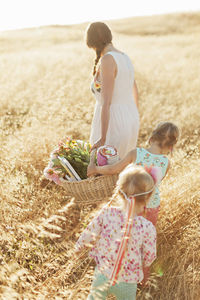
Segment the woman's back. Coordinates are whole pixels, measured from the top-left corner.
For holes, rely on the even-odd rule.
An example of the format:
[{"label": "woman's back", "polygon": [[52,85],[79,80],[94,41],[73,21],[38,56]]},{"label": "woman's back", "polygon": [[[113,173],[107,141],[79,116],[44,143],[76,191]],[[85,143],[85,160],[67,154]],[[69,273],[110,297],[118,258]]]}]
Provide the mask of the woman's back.
[{"label": "woman's back", "polygon": [[111,104],[135,104],[133,97],[133,91],[134,73],[134,69],[132,63],[130,59],[125,53],[115,51],[111,51],[106,54],[107,55],[111,55],[114,59],[117,66],[117,74],[115,80],[114,88],[113,93],[112,100]]},{"label": "woman's back", "polygon": [[[109,124],[108,127],[105,144],[113,146],[117,148],[120,158],[122,158],[132,149],[136,147],[137,140],[139,128],[139,115],[136,104],[133,97],[134,69],[131,61],[129,57],[125,54],[121,52],[115,51],[109,51],[104,55],[112,55],[116,63],[117,68],[117,72],[114,83],[110,108]],[[92,90],[94,94],[96,99],[96,103],[91,132],[90,141],[92,145],[101,138],[101,111],[103,104],[103,99],[101,95],[101,83],[95,76],[92,86]]]}]

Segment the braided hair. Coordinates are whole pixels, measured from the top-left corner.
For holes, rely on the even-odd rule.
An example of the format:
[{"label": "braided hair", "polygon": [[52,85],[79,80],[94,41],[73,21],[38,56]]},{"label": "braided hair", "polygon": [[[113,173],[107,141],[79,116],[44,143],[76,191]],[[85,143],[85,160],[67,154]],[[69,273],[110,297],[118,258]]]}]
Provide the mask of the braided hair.
[{"label": "braided hair", "polygon": [[96,57],[93,70],[93,75],[97,74],[96,73],[96,68],[101,56],[101,54],[104,49],[108,44],[112,42],[112,34],[110,29],[105,23],[101,22],[94,22],[89,25],[86,32],[86,43],[89,48],[94,48],[96,52]]}]

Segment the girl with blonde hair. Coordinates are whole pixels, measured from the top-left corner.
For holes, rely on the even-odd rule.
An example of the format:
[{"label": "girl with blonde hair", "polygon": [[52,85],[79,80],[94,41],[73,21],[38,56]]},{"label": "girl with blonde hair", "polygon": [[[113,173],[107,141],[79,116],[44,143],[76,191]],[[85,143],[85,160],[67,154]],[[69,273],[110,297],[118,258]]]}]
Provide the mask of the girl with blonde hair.
[{"label": "girl with blonde hair", "polygon": [[[99,215],[94,218],[81,235],[76,244],[76,252],[82,251],[86,247],[93,245],[90,254],[95,260],[96,266],[94,278],[88,300],[100,299],[104,299],[111,294],[115,295],[117,300],[132,300],[136,299],[137,283],[142,281],[143,277],[143,267],[151,265],[156,257],[156,230],[152,223],[147,220],[143,217],[138,215],[142,213],[151,196],[154,191],[156,182],[159,180],[160,173],[160,169],[155,167],[147,171],[143,167],[135,166],[128,166],[124,171],[120,173],[114,193],[109,204],[100,211]],[[118,207],[111,205],[115,201],[119,203]]]},{"label": "girl with blonde hair", "polygon": [[[100,167],[94,164],[90,164],[88,168],[88,177],[97,174],[115,174],[121,172],[127,165],[132,164],[143,166],[150,169],[155,166],[161,168],[162,172],[161,180],[163,180],[167,173],[170,167],[170,162],[167,154],[172,152],[178,140],[179,136],[179,129],[174,123],[170,122],[160,122],[155,128],[151,134],[149,140],[149,146],[147,149],[140,147],[138,147],[130,151],[123,159],[116,163],[112,165],[108,165]],[[145,218],[152,222],[155,227],[156,225],[160,208],[160,199],[159,182],[155,188],[155,192],[152,196],[145,210],[144,214]],[[146,284],[150,274],[150,270],[149,267],[145,267],[143,271],[144,271],[144,279],[142,283]]]},{"label": "girl with blonde hair", "polygon": [[[98,174],[115,174],[119,173],[128,165],[132,163],[138,165],[149,167],[156,166],[162,168],[162,176],[161,180],[163,180],[167,173],[170,167],[170,161],[166,154],[172,153],[173,149],[177,142],[179,137],[179,129],[174,123],[170,122],[160,122],[155,128],[151,134],[149,140],[149,147],[146,148],[138,147],[130,151],[125,157],[125,158],[114,164],[113,165],[97,166],[93,163],[90,164],[88,168],[88,176],[92,176]],[[146,213],[146,218],[152,222],[156,227],[156,224],[160,207],[160,193],[157,185],[155,192],[147,206]]]}]

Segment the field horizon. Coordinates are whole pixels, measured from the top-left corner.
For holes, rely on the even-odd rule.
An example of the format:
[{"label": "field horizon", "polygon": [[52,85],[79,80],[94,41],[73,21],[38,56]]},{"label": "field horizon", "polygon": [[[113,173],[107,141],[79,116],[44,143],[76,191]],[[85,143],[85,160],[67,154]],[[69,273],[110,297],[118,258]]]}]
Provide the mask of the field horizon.
[{"label": "field horizon", "polygon": [[[26,300],[58,299],[77,300],[87,298],[93,274],[94,262],[85,256],[83,260],[74,260],[73,247],[80,233],[103,204],[92,204],[86,207],[78,207],[62,188],[44,178],[43,171],[47,165],[50,153],[57,145],[60,140],[69,136],[75,139],[89,140],[90,129],[95,101],[90,90],[95,53],[85,45],[84,36],[87,23],[63,26],[58,25],[2,32],[0,34],[0,63],[1,67],[0,82],[1,89],[0,108],[0,221],[0,227],[2,234],[0,238],[0,298]],[[137,17],[107,21],[113,33],[113,42],[116,47],[128,54],[134,64],[135,76],[139,92],[140,128],[138,146],[145,146],[153,127],[160,121],[169,120],[177,124],[182,134],[171,159],[171,168],[161,187],[161,209],[158,222],[158,257],[152,267],[151,286],[138,291],[137,299],[172,300],[199,300],[200,292],[200,172],[199,168],[200,162],[200,54],[199,50],[200,34],[200,12]]]}]

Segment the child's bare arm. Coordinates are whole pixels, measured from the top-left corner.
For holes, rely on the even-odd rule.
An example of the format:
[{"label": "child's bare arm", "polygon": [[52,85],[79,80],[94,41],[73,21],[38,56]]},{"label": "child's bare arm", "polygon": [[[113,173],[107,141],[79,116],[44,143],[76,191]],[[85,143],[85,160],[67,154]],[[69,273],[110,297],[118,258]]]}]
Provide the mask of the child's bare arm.
[{"label": "child's bare arm", "polygon": [[117,174],[121,172],[127,165],[133,162],[135,162],[136,158],[137,150],[135,149],[133,150],[131,150],[125,157],[125,158],[112,165],[98,166],[94,165],[90,166],[89,164],[87,175],[89,176],[92,176],[98,174],[106,175]]},{"label": "child's bare arm", "polygon": [[104,215],[106,212],[106,208],[103,208],[98,215],[93,218],[93,219],[86,228],[81,234],[78,240],[75,245],[75,252],[78,254],[80,254],[84,252],[83,250],[87,251],[95,245],[97,241],[101,234],[103,223]]},{"label": "child's bare arm", "polygon": [[162,181],[166,176],[170,168],[170,161],[168,159],[168,164],[166,172],[163,178],[162,177]]},{"label": "child's bare arm", "polygon": [[156,256],[156,230],[154,226],[151,222],[148,222],[144,228],[143,244],[142,248],[143,258],[143,267],[145,267],[150,266],[153,261],[155,260]]}]

